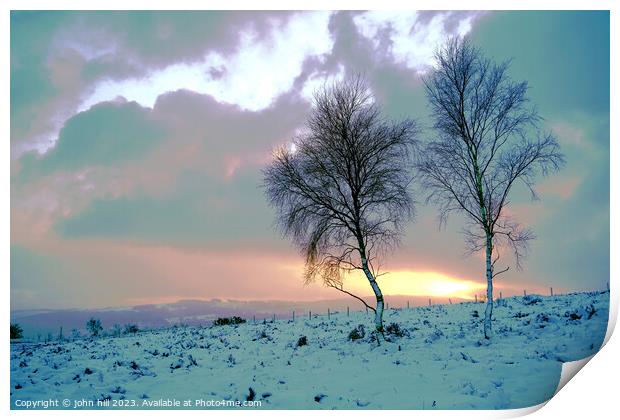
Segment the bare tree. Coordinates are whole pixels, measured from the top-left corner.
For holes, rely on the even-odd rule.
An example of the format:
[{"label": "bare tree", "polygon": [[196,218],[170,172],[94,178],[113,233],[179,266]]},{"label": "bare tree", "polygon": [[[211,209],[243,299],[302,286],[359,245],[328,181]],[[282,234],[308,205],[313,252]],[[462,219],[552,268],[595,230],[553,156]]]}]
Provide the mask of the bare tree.
[{"label": "bare tree", "polygon": [[[376,279],[382,274],[380,264],[385,251],[397,245],[404,225],[413,215],[413,204],[408,188],[412,179],[414,139],[417,127],[412,119],[394,122],[382,117],[380,109],[361,76],[320,88],[314,95],[314,105],[303,132],[295,138],[291,146],[278,149],[274,154],[273,161],[264,171],[264,183],[267,199],[277,212],[277,223],[285,235],[290,236],[305,257],[306,269],[304,277],[307,283],[319,278],[328,286],[354,297],[375,313],[375,325],[378,332],[383,334],[383,319],[384,299]],[[343,287],[344,275],[359,269],[364,273],[376,297],[376,308]]]},{"label": "bare tree", "polygon": [[512,219],[506,210],[512,188],[519,182],[527,188],[535,200],[534,182],[537,177],[559,169],[565,160],[554,136],[539,129],[541,118],[526,96],[528,87],[527,82],[513,82],[507,74],[509,62],[498,64],[486,58],[483,53],[466,39],[453,38],[436,52],[437,67],[424,81],[428,98],[433,113],[436,138],[425,145],[418,166],[423,185],[429,192],[428,200],[440,206],[440,224],[445,223],[447,216],[455,211],[465,214],[468,221],[464,231],[469,253],[485,250],[486,262],[487,302],[484,321],[485,338],[491,338],[491,319],[493,308],[493,278],[509,269],[496,270],[500,248],[510,248],[514,254],[517,268],[521,269],[521,261],[534,234]]}]

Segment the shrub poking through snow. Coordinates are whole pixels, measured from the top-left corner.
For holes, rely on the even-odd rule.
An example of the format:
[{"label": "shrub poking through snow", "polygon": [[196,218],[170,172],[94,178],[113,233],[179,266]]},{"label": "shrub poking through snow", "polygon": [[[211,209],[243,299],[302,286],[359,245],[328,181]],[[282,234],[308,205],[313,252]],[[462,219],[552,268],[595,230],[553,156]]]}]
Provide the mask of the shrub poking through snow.
[{"label": "shrub poking through snow", "polygon": [[400,328],[399,324],[394,322],[389,324],[386,328],[386,332],[390,335],[398,337],[402,337],[407,334],[406,330]]},{"label": "shrub poking through snow", "polygon": [[226,361],[229,367],[236,365],[236,360],[232,354],[229,354],[229,355]]},{"label": "shrub poking through snow", "polygon": [[267,334],[266,330],[263,329],[258,335],[257,338],[259,340],[264,339],[268,339],[266,340],[270,341],[273,339]]},{"label": "shrub poking through snow", "polygon": [[113,337],[120,337],[122,333],[122,329],[120,325],[118,324],[114,324],[112,328],[111,333]]},{"label": "shrub poking through snow", "polygon": [[246,322],[246,320],[238,316],[235,316],[231,317],[217,318],[214,322],[213,320],[213,325],[216,326],[234,325],[241,324]]},{"label": "shrub poking through snow", "polygon": [[540,296],[536,295],[528,295],[523,297],[523,303],[526,305],[533,305],[542,302],[542,298]]},{"label": "shrub poking through snow", "polygon": [[314,400],[315,402],[320,403],[322,399],[326,397],[326,395],[321,393],[322,394],[319,394],[315,395]]},{"label": "shrub poking through snow", "polygon": [[430,344],[434,343],[436,341],[442,337],[444,336],[443,332],[437,328],[435,328],[435,330],[425,339],[425,343]]},{"label": "shrub poking through snow", "polygon": [[120,386],[115,386],[111,391],[111,393],[118,394],[124,394],[126,393],[126,389]]},{"label": "shrub poking through snow", "polygon": [[139,330],[138,326],[134,324],[126,324],[124,327],[124,333],[127,334],[135,334],[140,331]]},{"label": "shrub poking through snow", "polygon": [[361,339],[365,337],[365,330],[364,325],[360,324],[349,333],[348,338],[349,340],[353,341]]},{"label": "shrub poking through snow", "polygon": [[308,345],[307,337],[305,336],[303,336],[299,338],[297,342],[297,347],[301,347],[307,345]]},{"label": "shrub poking through snow", "polygon": [[90,318],[86,325],[87,330],[91,333],[92,336],[99,336],[100,333],[103,329],[101,322],[101,320],[93,318]]},{"label": "shrub poking through snow", "polygon": [[173,370],[179,369],[183,367],[184,365],[184,360],[179,358],[177,361],[170,364],[170,369]]},{"label": "shrub poking through snow", "polygon": [[578,311],[573,310],[572,312],[566,311],[564,316],[569,318],[569,320],[573,321],[580,320],[582,317],[582,315],[578,313]]}]

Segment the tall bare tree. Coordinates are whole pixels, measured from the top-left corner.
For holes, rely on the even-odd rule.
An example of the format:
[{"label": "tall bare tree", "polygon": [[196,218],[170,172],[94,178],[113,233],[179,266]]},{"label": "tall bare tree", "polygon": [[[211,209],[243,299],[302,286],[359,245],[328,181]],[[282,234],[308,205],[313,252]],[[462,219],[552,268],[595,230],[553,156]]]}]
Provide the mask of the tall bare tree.
[{"label": "tall bare tree", "polygon": [[468,223],[464,231],[469,252],[485,250],[486,262],[487,301],[484,322],[484,334],[487,339],[492,335],[491,320],[493,308],[493,279],[510,268],[496,269],[501,247],[513,250],[517,268],[521,268],[521,260],[527,250],[527,242],[535,237],[532,231],[522,226],[511,218],[507,211],[510,193],[515,185],[519,183],[525,186],[535,200],[534,182],[536,177],[560,169],[564,159],[554,135],[540,129],[541,118],[526,96],[528,88],[527,82],[514,82],[508,75],[509,62],[498,64],[485,57],[480,49],[471,44],[468,39],[453,38],[436,52],[436,69],[425,79],[426,93],[434,116],[435,139],[425,144],[418,166],[423,185],[429,192],[428,200],[439,206],[441,224],[454,211],[465,214]]},{"label": "tall bare tree", "polygon": [[[332,287],[357,299],[375,313],[375,326],[378,333],[383,333],[383,319],[384,299],[377,280],[381,273],[381,259],[387,250],[398,244],[403,225],[413,216],[413,203],[408,188],[412,178],[414,140],[417,128],[413,120],[394,122],[382,117],[380,109],[362,77],[359,76],[321,88],[314,95],[314,106],[309,116],[303,133],[295,138],[291,146],[278,149],[274,154],[272,163],[264,169],[264,183],[267,199],[277,212],[277,223],[285,235],[290,236],[306,258],[305,282],[311,282],[320,277],[326,286]],[[364,273],[376,298],[376,308],[343,287],[344,275],[357,270]]]}]

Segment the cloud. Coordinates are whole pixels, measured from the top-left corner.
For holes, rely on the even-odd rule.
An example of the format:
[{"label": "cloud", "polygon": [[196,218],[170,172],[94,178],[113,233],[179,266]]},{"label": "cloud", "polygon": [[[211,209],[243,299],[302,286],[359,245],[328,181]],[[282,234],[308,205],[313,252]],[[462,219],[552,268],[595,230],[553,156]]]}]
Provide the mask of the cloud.
[{"label": "cloud", "polygon": [[13,178],[12,232],[15,240],[34,243],[47,233],[56,233],[68,238],[100,237],[161,243],[168,240],[180,245],[235,241],[261,243],[261,237],[273,245],[278,242],[271,228],[272,217],[259,188],[261,177],[260,169],[270,158],[272,149],[277,145],[289,141],[296,129],[303,123],[309,104],[294,93],[281,96],[272,107],[259,112],[244,111],[235,106],[219,103],[209,96],[187,91],[179,91],[162,95],[152,109],[143,108],[135,103],[102,103],[76,116],[67,123],[56,147],[43,156],[25,155],[18,161],[21,167]]},{"label": "cloud", "polygon": [[376,51],[380,51],[393,60],[421,73],[427,70],[432,63],[436,48],[450,36],[465,36],[470,32],[474,20],[482,14],[478,12],[432,12],[373,10],[354,16],[354,21],[360,33],[366,38],[371,41]]},{"label": "cloud", "polygon": [[132,65],[118,58],[108,46],[116,44],[102,35],[98,37],[91,34],[103,25],[83,25],[89,30],[74,34],[73,38],[62,35],[70,28],[74,27],[77,14],[69,12],[35,12],[13,11],[11,16],[11,148],[13,157],[17,158],[26,152],[35,150],[42,153],[53,146],[59,131],[67,119],[76,113],[76,106],[92,82],[102,77],[112,78],[126,75],[132,71]]},{"label": "cloud", "polygon": [[11,17],[11,129],[12,156],[16,158],[31,150],[42,154],[54,146],[59,131],[68,119],[100,102],[113,101],[119,96],[151,108],[160,94],[181,89],[187,89],[212,95],[219,101],[238,105],[242,108],[256,110],[269,106],[276,97],[290,89],[304,61],[312,57],[321,58],[331,50],[331,41],[328,25],[331,12],[298,13],[276,12],[12,12]]},{"label": "cloud", "polygon": [[229,155],[251,155],[262,152],[269,155],[273,146],[288,140],[295,129],[304,123],[305,117],[310,107],[308,103],[301,100],[295,92],[281,96],[268,108],[255,112],[241,109],[237,106],[220,103],[211,96],[185,90],[166,94],[159,97],[153,112],[157,119],[163,123],[173,134],[172,143],[176,144],[190,142],[196,142],[208,147],[208,154],[213,156],[207,163],[220,166],[222,157]]},{"label": "cloud", "polygon": [[94,89],[94,93],[80,105],[80,109],[88,108],[93,104],[120,96],[136,101],[144,106],[153,107],[157,97],[164,93],[183,89],[210,95],[220,102],[237,105],[244,110],[258,111],[267,107],[280,95],[291,89],[295,80],[301,72],[304,61],[312,57],[320,57],[330,52],[333,44],[328,27],[330,12],[314,12],[295,15],[286,20],[273,20],[271,29],[265,36],[250,29],[240,33],[240,43],[235,52],[229,55],[213,52],[207,53],[203,61],[194,63],[177,63],[151,73],[136,79],[101,83]]},{"label": "cloud", "polygon": [[538,193],[556,195],[565,200],[573,196],[577,188],[578,188],[582,181],[581,177],[573,176],[566,177],[555,177],[547,179],[538,185],[536,189]]},{"label": "cloud", "polygon": [[[334,50],[335,36],[343,30],[330,22],[339,15],[349,17],[348,12],[255,13],[211,12],[194,13],[174,12],[63,12],[34,14],[26,12],[12,14],[12,38],[24,48],[12,48],[11,88],[12,108],[12,153],[15,158],[31,150],[44,153],[55,145],[59,131],[72,115],[85,111],[98,103],[116,100],[119,96],[151,109],[160,95],[182,89],[210,95],[218,102],[235,105],[244,110],[258,111],[267,108],[281,95],[298,88],[305,99],[309,99],[311,90],[321,81],[342,77],[346,63],[334,63]],[[377,47],[378,39],[387,33],[392,59],[417,69],[429,65],[429,52],[442,37],[468,31],[477,13],[422,12],[418,14],[375,12],[367,12],[353,16],[359,31]],[[354,60],[347,71],[367,70],[372,66],[357,66]],[[375,62],[383,52],[374,48]],[[36,42],[40,48],[30,48]]]},{"label": "cloud", "polygon": [[609,114],[602,113],[592,114],[585,114],[582,112],[572,112],[567,115],[561,120],[556,120],[549,122],[550,129],[557,137],[560,144],[567,153],[574,154],[582,160],[589,158],[602,157],[608,155],[609,149]]},{"label": "cloud", "polygon": [[127,63],[132,64],[139,74],[145,74],[156,68],[162,69],[176,62],[200,62],[209,51],[216,51],[222,54],[229,54],[238,47],[240,33],[250,30],[262,37],[270,31],[275,21],[286,21],[293,13],[284,11],[102,11],[69,13],[70,21],[57,32],[54,45],[64,48],[68,45],[75,46],[80,50],[93,51],[101,51],[113,47],[115,55]]},{"label": "cloud", "polygon": [[209,245],[221,248],[249,244],[280,248],[277,237],[271,226],[272,216],[262,197],[262,193],[257,185],[257,171],[248,171],[223,185],[216,179],[188,170],[177,181],[177,187],[173,192],[157,197],[141,194],[109,199],[97,199],[79,213],[60,220],[56,226],[56,232],[64,238],[107,238],[138,241],[144,243],[173,244],[177,246],[196,246]]},{"label": "cloud", "polygon": [[32,170],[39,174],[44,174],[59,170],[75,170],[94,165],[108,165],[138,158],[150,149],[155,147],[165,136],[165,128],[153,118],[150,111],[132,102],[113,102],[100,103],[87,111],[80,113],[69,119],[60,131],[55,147],[49,152],[40,158],[32,160],[22,169],[27,173]]},{"label": "cloud", "polygon": [[575,146],[585,149],[590,149],[591,145],[586,141],[584,129],[565,122],[558,122],[551,125],[552,130],[559,138],[560,142],[564,143],[568,145]]}]

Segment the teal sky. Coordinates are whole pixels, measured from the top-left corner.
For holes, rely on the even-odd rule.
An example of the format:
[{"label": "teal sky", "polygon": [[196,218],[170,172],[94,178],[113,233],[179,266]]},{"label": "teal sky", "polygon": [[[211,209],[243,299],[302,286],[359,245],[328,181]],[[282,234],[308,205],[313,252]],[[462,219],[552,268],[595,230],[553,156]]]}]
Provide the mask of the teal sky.
[{"label": "teal sky", "polygon": [[[273,228],[273,216],[260,191],[260,170],[269,160],[272,148],[290,142],[311,108],[310,93],[324,81],[363,71],[375,95],[389,116],[417,118],[426,128],[430,121],[420,77],[431,68],[433,50],[450,35],[467,35],[494,60],[512,59],[511,77],[529,82],[529,96],[544,118],[544,128],[555,133],[566,156],[566,168],[537,185],[541,201],[531,202],[523,191],[515,190],[510,211],[538,234],[522,271],[510,271],[499,279],[497,289],[509,294],[527,290],[545,292],[601,289],[609,279],[609,143],[609,12],[425,12],[421,13],[351,12],[12,12],[11,17],[11,309],[113,306],[186,298],[288,299],[305,300],[341,297],[319,285],[302,286],[302,257]],[[425,205],[421,192],[413,190],[418,204],[416,220],[407,227],[402,247],[386,260],[386,270],[397,274],[385,284],[388,293],[433,292],[433,282],[448,278],[469,285],[464,294],[480,293],[485,283],[482,256],[464,256],[460,217],[451,218],[446,228],[439,231],[435,209]]]}]

